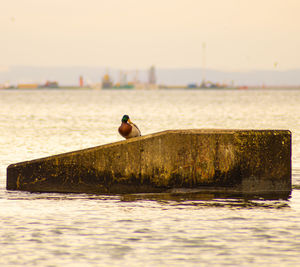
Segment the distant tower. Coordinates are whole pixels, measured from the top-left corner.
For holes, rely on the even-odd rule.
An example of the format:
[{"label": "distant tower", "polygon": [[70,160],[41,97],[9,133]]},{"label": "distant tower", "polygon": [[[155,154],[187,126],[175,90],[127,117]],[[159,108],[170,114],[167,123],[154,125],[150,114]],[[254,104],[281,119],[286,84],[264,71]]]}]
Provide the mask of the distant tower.
[{"label": "distant tower", "polygon": [[134,84],[140,83],[139,82],[139,74],[138,70],[136,70],[134,76],[133,80]]},{"label": "distant tower", "polygon": [[124,86],[127,85],[127,75],[126,71],[120,71],[119,78],[119,82],[120,86]]},{"label": "distant tower", "polygon": [[205,87],[206,83],[206,44],[207,43],[203,42],[202,47],[203,54],[202,55],[202,83],[201,87]]},{"label": "distant tower", "polygon": [[151,66],[149,72],[149,78],[148,76],[149,80],[148,79],[149,83],[150,84],[156,85],[154,84],[156,84],[156,80],[155,67],[153,66]]},{"label": "distant tower", "polygon": [[80,76],[79,79],[79,86],[82,87],[83,87],[84,83],[83,78],[83,76]]}]

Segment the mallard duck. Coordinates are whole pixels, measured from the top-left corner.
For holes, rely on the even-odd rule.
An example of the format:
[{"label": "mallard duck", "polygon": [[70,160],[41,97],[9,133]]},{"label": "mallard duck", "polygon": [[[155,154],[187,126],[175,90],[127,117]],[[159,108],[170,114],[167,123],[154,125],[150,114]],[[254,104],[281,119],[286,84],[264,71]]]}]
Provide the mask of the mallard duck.
[{"label": "mallard duck", "polygon": [[122,122],[118,130],[121,136],[122,136],[127,139],[135,137],[141,136],[141,133],[139,129],[135,124],[131,122],[129,117],[128,115],[124,115],[122,118],[121,122]]}]

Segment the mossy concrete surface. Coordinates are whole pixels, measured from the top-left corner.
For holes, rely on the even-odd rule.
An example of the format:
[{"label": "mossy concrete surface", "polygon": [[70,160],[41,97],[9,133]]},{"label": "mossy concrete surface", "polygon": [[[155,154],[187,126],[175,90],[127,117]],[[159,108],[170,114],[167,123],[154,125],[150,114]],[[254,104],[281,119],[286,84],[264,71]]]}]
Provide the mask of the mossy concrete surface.
[{"label": "mossy concrete surface", "polygon": [[7,169],[7,190],[23,190],[33,192],[59,192],[105,194],[174,192],[181,188],[212,192],[217,191],[245,193],[253,194],[282,192],[289,194],[291,190],[291,132],[287,130],[202,130],[170,130],[101,146],[10,165]]}]

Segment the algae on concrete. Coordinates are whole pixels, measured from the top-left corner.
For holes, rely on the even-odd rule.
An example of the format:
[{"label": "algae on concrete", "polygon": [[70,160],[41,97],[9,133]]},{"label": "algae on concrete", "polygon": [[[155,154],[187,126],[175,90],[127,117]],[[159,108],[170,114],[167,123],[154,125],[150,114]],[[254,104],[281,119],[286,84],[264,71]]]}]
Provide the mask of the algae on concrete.
[{"label": "algae on concrete", "polygon": [[205,190],[210,192],[215,191],[233,192],[251,194],[281,192],[289,194],[291,190],[291,132],[287,130],[171,130],[105,145],[44,158],[10,165],[7,169],[7,190],[23,190],[33,192],[60,192],[106,194],[171,192],[180,188]]}]

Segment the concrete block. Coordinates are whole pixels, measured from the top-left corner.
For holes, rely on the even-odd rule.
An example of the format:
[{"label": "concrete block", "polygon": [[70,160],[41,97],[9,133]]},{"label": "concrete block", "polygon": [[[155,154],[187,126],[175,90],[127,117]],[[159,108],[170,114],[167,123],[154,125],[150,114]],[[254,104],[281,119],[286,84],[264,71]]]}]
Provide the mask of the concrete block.
[{"label": "concrete block", "polygon": [[7,169],[7,190],[23,190],[33,192],[58,192],[104,194],[145,193],[178,192],[182,190],[192,192],[223,192],[233,194],[254,194],[258,195],[271,194],[277,194],[289,195],[291,191],[291,132],[287,130],[222,130],[197,129],[193,130],[170,130],[105,145],[10,165]]}]

